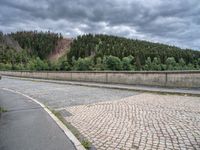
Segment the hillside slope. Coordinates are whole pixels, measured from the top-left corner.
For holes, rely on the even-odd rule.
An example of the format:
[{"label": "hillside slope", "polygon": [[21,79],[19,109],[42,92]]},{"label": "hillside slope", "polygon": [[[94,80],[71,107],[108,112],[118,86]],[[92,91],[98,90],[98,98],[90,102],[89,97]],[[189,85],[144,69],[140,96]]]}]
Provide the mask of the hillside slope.
[{"label": "hillside slope", "polygon": [[10,36],[6,35],[3,35],[3,33],[0,33],[0,64],[8,64],[10,67],[10,64],[13,64],[17,63],[28,62],[26,61],[28,58],[25,51],[20,47],[19,43]]},{"label": "hillside slope", "polygon": [[21,32],[12,33],[8,36],[10,36],[17,41],[22,48],[29,52],[30,55],[33,56],[39,57],[42,59],[46,59],[49,54],[51,54],[56,47],[57,44],[59,40],[60,40],[63,38],[61,34],[50,32],[46,32],[28,31],[19,31]]},{"label": "hillside slope", "polygon": [[27,32],[18,32],[9,34],[5,34],[1,33],[0,38],[0,49],[1,53],[15,53],[15,51],[19,52],[23,50],[27,52],[30,57],[39,57],[42,59],[46,59],[50,61],[56,62],[61,57],[65,55],[70,49],[70,44],[72,43],[72,39],[68,38],[63,38],[62,36],[55,33],[45,32],[35,32],[29,31]]},{"label": "hillside slope", "polygon": [[6,35],[0,34],[0,70],[6,69],[5,70],[13,69],[20,70],[24,69],[27,70],[195,70],[200,69],[200,51],[196,51],[188,49],[183,49],[173,46],[163,44],[126,38],[108,35],[99,34],[95,35],[89,34],[78,36],[76,39],[64,38],[61,34],[49,32],[25,31],[20,32],[13,33]]},{"label": "hillside slope", "polygon": [[72,39],[68,38],[65,38],[58,40],[55,48],[52,52],[53,53],[50,53],[48,57],[47,56],[48,60],[55,62],[59,60],[59,58],[60,58],[65,55],[70,51],[70,45],[73,41]]},{"label": "hillside slope", "polygon": [[71,48],[70,52],[68,56],[69,59],[73,57],[73,56],[77,59],[80,57],[87,57],[92,55],[92,56],[104,58],[102,57],[106,56],[110,56],[108,55],[116,56],[120,58],[122,58],[130,55],[134,56],[141,65],[145,65],[145,59],[146,61],[149,56],[152,60],[155,57],[159,58],[162,63],[166,63],[165,62],[168,57],[174,57],[177,62],[181,58],[183,58],[186,63],[194,63],[199,57],[200,59],[200,51],[196,51],[187,49],[183,49],[173,46],[158,43],[154,43],[146,41],[137,40],[114,36],[105,35],[97,34],[98,35],[86,34],[88,35],[79,36],[75,39],[71,46]]},{"label": "hillside slope", "polygon": [[8,47],[14,49],[18,51],[22,50],[22,49],[19,44],[19,43],[10,36],[6,35],[3,35],[1,32],[0,37],[0,45],[6,47]]}]

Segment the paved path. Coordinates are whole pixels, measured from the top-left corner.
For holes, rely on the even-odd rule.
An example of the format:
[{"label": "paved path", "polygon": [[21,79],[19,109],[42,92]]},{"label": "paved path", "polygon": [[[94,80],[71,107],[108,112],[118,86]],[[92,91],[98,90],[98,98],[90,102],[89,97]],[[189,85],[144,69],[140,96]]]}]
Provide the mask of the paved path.
[{"label": "paved path", "polygon": [[89,87],[73,85],[59,84],[42,82],[32,81],[21,80],[17,79],[13,79],[5,78],[3,77],[0,81],[0,88],[7,88],[15,90],[21,92],[39,100],[44,104],[48,106],[53,108],[57,108],[71,106],[77,105],[86,104],[102,101],[115,100],[139,94],[138,92],[129,91],[121,90],[109,89],[103,88]]},{"label": "paved path", "polygon": [[85,105],[69,107],[62,109],[72,114],[65,117],[67,121],[72,123],[77,129],[91,141],[97,149],[104,150],[131,150],[129,149],[152,150],[156,149],[159,150],[169,149],[178,150],[200,150],[200,97],[193,97],[170,95],[147,94],[145,93],[115,101],[103,102]]},{"label": "paved path", "polygon": [[61,130],[57,125],[39,105],[24,97],[20,95],[11,93],[11,92],[0,89],[0,106],[4,107],[8,112],[3,113],[0,117],[0,149],[3,150],[67,150],[65,149],[72,150],[76,150],[71,142]]},{"label": "paved path", "polygon": [[17,90],[35,98],[49,106],[61,111],[66,120],[70,122],[85,136],[91,141],[97,149],[110,149],[114,150],[121,149],[119,150],[130,149],[168,149],[192,149],[190,150],[200,149],[200,97],[183,96],[140,93],[130,91],[82,86],[50,83],[3,78],[0,82],[0,88],[4,87]]},{"label": "paved path", "polygon": [[[149,86],[134,85],[116,84],[106,84],[102,83],[88,82],[68,81],[52,80],[38,79],[24,78],[20,78],[25,80],[40,81],[52,83],[66,84],[71,85],[79,85],[83,86],[98,87],[112,89],[124,90],[128,90],[142,92],[160,93],[176,94],[189,95],[196,96],[200,96],[200,87],[198,88],[186,89],[188,88],[171,88],[159,87],[153,86],[155,87]],[[6,77],[9,78],[18,78],[16,77]]]}]

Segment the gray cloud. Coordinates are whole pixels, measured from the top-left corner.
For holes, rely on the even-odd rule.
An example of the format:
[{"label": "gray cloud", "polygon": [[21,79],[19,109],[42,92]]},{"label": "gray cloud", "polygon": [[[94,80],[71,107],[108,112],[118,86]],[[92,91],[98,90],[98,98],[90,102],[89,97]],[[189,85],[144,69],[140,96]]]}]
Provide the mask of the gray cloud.
[{"label": "gray cloud", "polygon": [[179,46],[185,48],[191,48],[200,50],[200,4],[199,0],[170,0],[166,1],[162,0],[153,0],[149,1],[145,0],[103,0],[99,1],[89,0],[34,0],[1,0],[0,3],[1,7],[0,12],[0,30],[6,33],[21,30],[50,30],[63,33],[66,37],[74,37],[80,34],[89,33],[101,33],[117,35],[126,37],[165,43]]}]

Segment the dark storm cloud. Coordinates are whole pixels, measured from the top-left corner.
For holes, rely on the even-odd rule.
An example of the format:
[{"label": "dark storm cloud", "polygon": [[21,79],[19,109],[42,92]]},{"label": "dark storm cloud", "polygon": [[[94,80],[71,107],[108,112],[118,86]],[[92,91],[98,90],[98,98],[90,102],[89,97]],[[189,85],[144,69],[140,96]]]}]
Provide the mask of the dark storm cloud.
[{"label": "dark storm cloud", "polygon": [[89,33],[99,33],[112,34],[131,38],[135,38],[157,42],[162,42],[173,45],[176,45],[189,48],[200,49],[200,4],[199,0],[170,0],[166,1],[162,0],[111,0],[103,0],[99,1],[89,0],[9,0],[1,0],[0,3],[1,7],[0,12],[0,31],[9,32],[19,30],[51,30],[57,32],[61,32],[67,36],[75,36],[79,34]]}]

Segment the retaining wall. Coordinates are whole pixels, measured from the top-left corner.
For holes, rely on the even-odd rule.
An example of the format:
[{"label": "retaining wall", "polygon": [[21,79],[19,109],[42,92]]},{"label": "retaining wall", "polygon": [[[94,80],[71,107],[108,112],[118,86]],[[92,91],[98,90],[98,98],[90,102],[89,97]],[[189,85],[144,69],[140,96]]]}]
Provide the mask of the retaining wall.
[{"label": "retaining wall", "polygon": [[128,72],[122,71],[124,72],[114,71],[109,71],[105,72],[101,71],[94,72],[63,72],[57,71],[59,72],[51,71],[0,71],[1,75],[14,76],[31,78],[52,79],[60,80],[77,81],[93,82],[106,83],[123,84],[136,85],[155,86],[170,87],[191,88],[200,88],[200,71],[146,71]]}]

